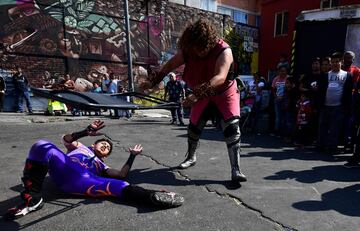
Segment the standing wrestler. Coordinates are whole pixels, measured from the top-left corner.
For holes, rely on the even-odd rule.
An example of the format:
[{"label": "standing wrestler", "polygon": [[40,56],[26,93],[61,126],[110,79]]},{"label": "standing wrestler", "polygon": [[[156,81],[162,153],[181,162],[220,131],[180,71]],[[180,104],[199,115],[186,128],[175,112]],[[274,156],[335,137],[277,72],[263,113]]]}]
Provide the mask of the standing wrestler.
[{"label": "standing wrestler", "polygon": [[179,51],[165,64],[161,67],[160,71],[151,77],[149,82],[143,84],[143,88],[151,88],[157,85],[171,71],[184,64],[185,64],[183,79],[193,91],[184,101],[183,105],[188,107],[191,106],[190,121],[188,128],[188,147],[186,159],[178,167],[184,169],[196,164],[196,156],[195,151],[198,145],[199,139],[203,129],[212,112],[216,110],[221,113],[222,119],[223,131],[229,155],[231,167],[231,176],[233,181],[238,182],[246,181],[246,176],[240,170],[240,131],[239,127],[240,107],[240,95],[237,89],[236,84],[232,77],[228,77],[229,71],[233,61],[232,52],[228,44],[218,37],[214,26],[204,19],[200,19],[186,28],[181,37],[178,44]]},{"label": "standing wrestler", "polygon": [[24,191],[20,193],[23,203],[13,208],[9,209],[5,215],[5,219],[11,220],[37,210],[41,208],[43,204],[42,191],[42,185],[46,175],[48,173],[57,186],[64,192],[70,194],[81,195],[93,197],[101,197],[108,196],[117,197],[130,202],[138,202],[164,208],[176,207],[181,205],[185,199],[181,196],[171,192],[150,190],[137,186],[130,185],[128,182],[124,181],[130,170],[136,156],[142,152],[142,145],[137,145],[133,148],[129,148],[130,155],[127,161],[120,170],[111,168],[104,163],[104,159],[110,155],[113,147],[111,141],[105,138],[97,140],[91,147],[86,147],[77,140],[86,136],[97,136],[102,134],[97,132],[105,126],[101,120],[96,120],[84,130],[64,135],[62,141],[67,150],[66,154],[51,142],[44,140],[37,141],[31,148],[24,168],[22,180],[24,187]]}]

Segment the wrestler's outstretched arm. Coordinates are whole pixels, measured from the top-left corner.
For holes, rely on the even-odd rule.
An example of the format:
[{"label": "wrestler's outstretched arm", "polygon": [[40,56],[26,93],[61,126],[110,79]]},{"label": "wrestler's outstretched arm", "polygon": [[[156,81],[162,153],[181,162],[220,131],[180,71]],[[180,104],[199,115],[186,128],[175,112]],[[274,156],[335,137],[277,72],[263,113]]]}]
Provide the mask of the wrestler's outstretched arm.
[{"label": "wrestler's outstretched arm", "polygon": [[143,149],[141,145],[139,143],[137,146],[136,144],[133,148],[129,148],[128,150],[130,153],[130,155],[127,161],[120,170],[109,168],[105,170],[105,176],[109,178],[120,179],[125,179],[127,176],[135,159],[135,157],[141,153]]},{"label": "wrestler's outstretched arm", "polygon": [[185,63],[183,55],[183,52],[180,50],[178,50],[176,54],[160,68],[160,71],[156,72],[156,73],[149,76],[149,81],[145,82],[141,84],[140,88],[144,90],[152,88],[159,84],[167,74]]},{"label": "wrestler's outstretched arm", "polygon": [[68,152],[70,152],[82,145],[81,143],[77,141],[79,139],[86,136],[98,136],[103,134],[98,131],[105,127],[104,122],[100,120],[96,120],[90,124],[87,128],[81,131],[72,133],[71,134],[67,134],[63,136],[63,143],[65,147],[66,147]]}]

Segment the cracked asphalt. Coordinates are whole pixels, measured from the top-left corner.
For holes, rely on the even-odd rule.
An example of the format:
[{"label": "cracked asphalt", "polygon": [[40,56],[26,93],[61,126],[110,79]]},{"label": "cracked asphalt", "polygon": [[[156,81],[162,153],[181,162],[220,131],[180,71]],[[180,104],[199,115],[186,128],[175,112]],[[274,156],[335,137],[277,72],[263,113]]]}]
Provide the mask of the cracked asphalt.
[{"label": "cracked asphalt", "polygon": [[[167,210],[157,210],[144,206],[124,203],[116,199],[99,199],[69,196],[61,193],[48,177],[44,184],[44,192],[45,206],[40,210],[12,222],[0,221],[0,230],[200,230],[357,230],[360,224],[359,169],[346,169],[341,166],[349,155],[345,154],[333,156],[327,154],[301,150],[288,146],[278,138],[265,135],[244,135],[241,166],[249,181],[237,186],[230,183],[229,161],[221,132],[211,127],[207,127],[202,135],[198,156],[198,162],[194,167],[184,170],[174,169],[183,159],[186,151],[186,127],[169,126],[169,118],[136,116],[129,120],[112,120],[104,117],[107,126],[104,130],[114,141],[115,147],[112,155],[105,161],[113,168],[121,167],[128,157],[127,148],[140,143],[144,148],[143,154],[136,159],[128,179],[130,183],[153,189],[165,189],[183,194],[186,200],[183,206]],[[94,118],[82,117],[45,117],[41,115],[28,116],[20,114],[0,113],[0,180],[0,215],[4,214],[8,208],[18,203],[23,165],[29,148],[36,140],[44,138],[52,141],[61,147],[60,138],[62,134],[83,128]],[[81,140],[90,145],[95,138],[88,137]]]}]

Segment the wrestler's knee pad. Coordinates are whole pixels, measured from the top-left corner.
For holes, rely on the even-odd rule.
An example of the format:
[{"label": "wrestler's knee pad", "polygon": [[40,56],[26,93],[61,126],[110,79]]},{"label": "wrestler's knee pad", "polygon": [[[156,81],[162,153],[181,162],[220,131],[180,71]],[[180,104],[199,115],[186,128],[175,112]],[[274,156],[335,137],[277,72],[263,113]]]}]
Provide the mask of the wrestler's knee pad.
[{"label": "wrestler's knee pad", "polygon": [[239,143],[241,135],[239,125],[239,119],[233,119],[229,121],[228,120],[225,124],[224,122],[223,131],[224,135],[226,144],[229,146]]}]

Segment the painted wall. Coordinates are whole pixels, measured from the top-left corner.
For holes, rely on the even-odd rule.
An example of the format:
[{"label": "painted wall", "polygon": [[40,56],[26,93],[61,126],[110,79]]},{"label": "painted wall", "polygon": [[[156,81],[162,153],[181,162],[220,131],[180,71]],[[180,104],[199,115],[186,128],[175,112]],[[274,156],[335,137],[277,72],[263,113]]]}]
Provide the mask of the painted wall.
[{"label": "painted wall", "polygon": [[[32,86],[39,87],[58,82],[67,72],[73,77],[78,85],[77,90],[89,90],[92,81],[99,80],[112,72],[119,76],[122,84],[127,87],[127,77],[125,33],[123,11],[123,1],[111,0],[104,1],[98,0],[8,0],[0,2],[0,42],[6,45],[6,51],[0,53],[0,70],[10,70],[16,65],[22,67],[24,73],[28,78]],[[130,0],[129,5],[131,20],[131,32],[135,87],[147,76],[147,67],[156,66],[168,60],[176,51],[176,44],[184,28],[190,20],[195,20],[202,16],[211,20],[222,34],[225,27],[230,24],[227,16],[201,10],[159,0],[148,1],[144,0]],[[159,89],[155,89],[155,94],[162,94],[161,84]],[[13,97],[13,92],[9,89],[7,97]]]},{"label": "painted wall", "polygon": [[[282,0],[269,0],[263,2],[261,6],[261,22],[262,24],[260,28],[261,39],[260,40],[260,54],[259,61],[260,71],[263,75],[267,76],[268,72],[275,69],[279,59],[280,54],[284,53],[288,55],[289,59],[291,58],[291,49],[296,18],[300,13],[302,11],[306,10],[319,9],[321,0],[308,0],[296,1],[296,4],[294,1]],[[289,11],[289,34],[282,36],[274,36],[275,14],[283,11]],[[359,4],[359,0],[341,0],[339,5],[348,5]]]},{"label": "painted wall", "polygon": [[235,71],[236,75],[250,75],[257,71],[258,71],[258,66],[259,44],[259,28],[253,27],[243,24],[238,23],[231,27],[227,28],[225,37],[225,41],[231,46],[233,54],[235,67]]}]

